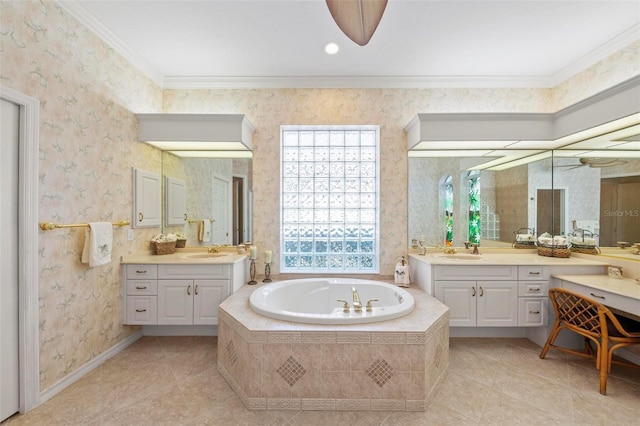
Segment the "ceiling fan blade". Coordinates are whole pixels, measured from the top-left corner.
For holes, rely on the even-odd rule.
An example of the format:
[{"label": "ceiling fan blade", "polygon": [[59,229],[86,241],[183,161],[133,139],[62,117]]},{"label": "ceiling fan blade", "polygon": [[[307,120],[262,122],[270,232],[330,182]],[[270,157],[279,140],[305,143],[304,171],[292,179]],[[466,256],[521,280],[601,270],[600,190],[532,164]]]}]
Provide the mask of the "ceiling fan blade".
[{"label": "ceiling fan blade", "polygon": [[601,168],[619,165],[625,164],[628,162],[627,161],[615,159],[612,159],[612,161],[604,162],[590,162],[588,163],[590,167],[595,168]]},{"label": "ceiling fan blade", "polygon": [[387,0],[326,0],[327,5],[332,16],[335,22],[345,35],[360,46],[364,46],[370,41],[380,22],[387,4]]}]

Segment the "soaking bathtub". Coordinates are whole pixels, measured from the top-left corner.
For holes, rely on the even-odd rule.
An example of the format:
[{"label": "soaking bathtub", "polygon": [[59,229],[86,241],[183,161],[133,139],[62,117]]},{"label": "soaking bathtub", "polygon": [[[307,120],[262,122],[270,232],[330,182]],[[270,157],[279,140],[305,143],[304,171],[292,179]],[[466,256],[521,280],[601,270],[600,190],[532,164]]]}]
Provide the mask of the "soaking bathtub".
[{"label": "soaking bathtub", "polygon": [[[370,280],[343,278],[306,278],[275,282],[256,289],[250,296],[250,307],[257,313],[270,318],[294,322],[312,324],[357,324],[384,321],[401,317],[410,313],[414,307],[414,298],[408,291],[391,284]],[[354,299],[353,288],[358,293],[362,306],[362,312],[355,312],[353,306]],[[343,302],[338,302],[338,298],[347,301],[350,307],[349,312],[344,312]],[[372,308],[370,312],[366,310],[367,300],[379,299],[371,302]]]}]

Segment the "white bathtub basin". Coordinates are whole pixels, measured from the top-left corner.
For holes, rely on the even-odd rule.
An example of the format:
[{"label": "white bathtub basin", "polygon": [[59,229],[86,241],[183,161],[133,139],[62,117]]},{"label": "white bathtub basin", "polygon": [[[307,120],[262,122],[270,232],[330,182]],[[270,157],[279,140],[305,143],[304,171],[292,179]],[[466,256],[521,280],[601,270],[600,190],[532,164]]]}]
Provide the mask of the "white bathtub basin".
[{"label": "white bathtub basin", "polygon": [[[404,289],[393,285],[377,281],[340,278],[309,278],[276,282],[258,288],[250,295],[250,307],[257,313],[271,318],[294,322],[314,324],[353,324],[377,322],[398,318],[410,313],[414,307],[414,300],[412,295]],[[363,307],[360,313],[353,311],[353,295],[352,288],[356,289]],[[347,300],[351,308],[348,313],[343,313],[343,304],[336,299]],[[372,312],[366,312],[366,302],[371,299],[380,300],[372,303],[373,307]]]}]

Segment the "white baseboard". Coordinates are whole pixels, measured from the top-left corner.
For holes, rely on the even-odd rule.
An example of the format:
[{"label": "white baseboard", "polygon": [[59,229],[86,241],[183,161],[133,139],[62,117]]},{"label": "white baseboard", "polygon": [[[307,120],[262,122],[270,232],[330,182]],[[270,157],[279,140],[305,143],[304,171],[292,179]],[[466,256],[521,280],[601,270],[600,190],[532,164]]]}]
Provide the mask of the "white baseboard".
[{"label": "white baseboard", "polygon": [[218,336],[218,325],[146,325],[142,327],[143,336]]},{"label": "white baseboard", "polygon": [[517,338],[526,337],[526,327],[449,327],[450,337],[466,337],[489,338]]},{"label": "white baseboard", "polygon": [[635,364],[640,365],[640,355],[630,351],[623,348],[622,348],[615,351],[614,354],[631,362]]},{"label": "white baseboard", "polygon": [[91,360],[76,370],[40,393],[39,404],[43,403],[50,399],[57,394],[74,383],[99,366],[104,362],[135,342],[143,336],[142,330],[140,330],[110,348],[95,358]]}]

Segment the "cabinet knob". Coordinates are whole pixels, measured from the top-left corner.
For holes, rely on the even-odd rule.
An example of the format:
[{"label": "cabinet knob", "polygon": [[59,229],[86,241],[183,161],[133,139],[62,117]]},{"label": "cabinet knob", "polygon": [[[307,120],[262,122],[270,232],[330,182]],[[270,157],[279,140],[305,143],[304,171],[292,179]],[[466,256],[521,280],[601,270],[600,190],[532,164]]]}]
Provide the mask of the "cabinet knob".
[{"label": "cabinet knob", "polygon": [[529,311],[529,314],[540,314],[540,311]]},{"label": "cabinet knob", "polygon": [[472,297],[475,297],[476,293],[475,287],[476,286],[472,287]]},{"label": "cabinet knob", "polygon": [[136,270],[136,273],[141,274],[145,274],[148,272],[145,270]]},{"label": "cabinet knob", "polygon": [[604,296],[600,296],[593,293],[590,293],[591,296],[601,299],[606,299],[606,297]]},{"label": "cabinet knob", "polygon": [[146,312],[146,309],[136,309],[136,312]]},{"label": "cabinet knob", "polygon": [[187,290],[187,295],[191,295],[191,285],[188,285]]},{"label": "cabinet knob", "polygon": [[530,270],[529,275],[540,275],[540,272],[531,272]]},{"label": "cabinet knob", "polygon": [[142,222],[144,217],[143,213],[139,212],[141,213],[138,214],[139,222]]},{"label": "cabinet knob", "polygon": [[136,286],[136,289],[140,290],[145,289],[147,289],[147,286]]},{"label": "cabinet knob", "polygon": [[195,285],[194,289],[195,295],[198,295],[198,287],[199,289],[198,285]]},{"label": "cabinet knob", "polygon": [[483,289],[480,285],[479,289],[480,293],[480,297],[484,296],[483,295]]},{"label": "cabinet knob", "polygon": [[542,289],[538,288],[531,288],[530,291],[533,292],[538,292]]}]

